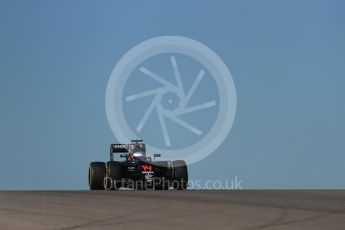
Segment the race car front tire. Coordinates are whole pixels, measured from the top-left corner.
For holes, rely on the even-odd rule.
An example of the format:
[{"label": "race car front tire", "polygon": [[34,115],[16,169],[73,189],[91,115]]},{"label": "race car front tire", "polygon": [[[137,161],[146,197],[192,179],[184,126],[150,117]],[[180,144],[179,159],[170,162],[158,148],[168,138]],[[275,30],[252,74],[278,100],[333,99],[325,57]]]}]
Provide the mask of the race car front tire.
[{"label": "race car front tire", "polygon": [[188,179],[188,170],[185,161],[181,160],[175,160],[177,161],[173,161],[172,164],[174,171],[174,179],[172,183],[172,184],[174,188],[179,190],[183,190],[187,189]]},{"label": "race car front tire", "polygon": [[89,171],[88,175],[89,183],[90,190],[104,190],[104,179],[106,171],[105,163],[103,162],[92,162],[89,167]]}]

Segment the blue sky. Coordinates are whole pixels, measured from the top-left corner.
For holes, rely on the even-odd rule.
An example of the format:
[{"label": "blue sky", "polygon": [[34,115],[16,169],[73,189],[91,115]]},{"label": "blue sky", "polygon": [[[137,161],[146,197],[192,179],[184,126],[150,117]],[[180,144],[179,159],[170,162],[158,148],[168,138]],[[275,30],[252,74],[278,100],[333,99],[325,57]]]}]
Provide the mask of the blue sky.
[{"label": "blue sky", "polygon": [[221,57],[232,73],[237,92],[238,104],[234,125],[223,145],[207,158],[190,166],[190,179],[211,179],[230,180],[236,176],[242,179],[243,188],[345,188],[345,146],[344,142],[345,118],[344,90],[345,76],[345,1],[275,1],[177,1],[42,1],[18,1],[0,0],[0,189],[87,189],[87,167],[90,161],[108,159],[108,146],[116,140],[108,124],[105,112],[105,89],[112,70],[119,59],[136,44],[155,36],[172,35],[188,37],[204,43]]}]

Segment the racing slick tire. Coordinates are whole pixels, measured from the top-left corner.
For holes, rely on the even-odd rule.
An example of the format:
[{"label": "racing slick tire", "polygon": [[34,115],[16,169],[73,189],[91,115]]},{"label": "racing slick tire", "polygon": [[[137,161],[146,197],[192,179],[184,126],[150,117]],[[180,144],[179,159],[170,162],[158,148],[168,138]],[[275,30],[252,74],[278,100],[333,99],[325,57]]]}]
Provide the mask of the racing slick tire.
[{"label": "racing slick tire", "polygon": [[88,177],[90,190],[104,190],[104,179],[106,172],[105,162],[93,162],[91,164],[90,162]]},{"label": "racing slick tire", "polygon": [[182,160],[175,160],[177,161],[173,161],[172,164],[174,171],[174,179],[172,184],[174,188],[175,189],[179,190],[183,190],[187,189],[188,179],[188,172],[186,163]]},{"label": "racing slick tire", "polygon": [[119,162],[113,161],[108,161],[105,166],[106,168],[106,173],[104,181],[104,186],[106,190],[115,190],[120,188],[121,186],[121,165]]}]

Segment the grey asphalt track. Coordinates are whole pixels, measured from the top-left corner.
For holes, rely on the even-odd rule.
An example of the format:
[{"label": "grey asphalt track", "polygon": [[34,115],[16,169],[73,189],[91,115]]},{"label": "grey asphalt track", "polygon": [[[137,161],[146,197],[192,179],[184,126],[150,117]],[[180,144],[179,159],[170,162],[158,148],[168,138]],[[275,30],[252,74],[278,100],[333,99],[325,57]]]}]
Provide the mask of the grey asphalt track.
[{"label": "grey asphalt track", "polygon": [[46,191],[40,191],[0,192],[0,229],[107,229],[209,229],[215,230],[222,229],[240,229],[244,230],[261,229],[307,229],[314,230],[323,229],[327,230],[338,229],[345,230],[345,190],[263,190],[257,191],[253,190],[231,191],[196,191],[192,190],[186,191],[170,191]]}]

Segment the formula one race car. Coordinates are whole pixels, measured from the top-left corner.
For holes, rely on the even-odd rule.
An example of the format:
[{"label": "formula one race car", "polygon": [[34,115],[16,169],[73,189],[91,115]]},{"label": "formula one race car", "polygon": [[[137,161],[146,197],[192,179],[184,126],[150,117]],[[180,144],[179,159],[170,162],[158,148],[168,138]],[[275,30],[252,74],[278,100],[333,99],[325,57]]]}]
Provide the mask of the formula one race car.
[{"label": "formula one race car", "polygon": [[[116,190],[122,187],[126,188],[143,190],[147,189],[166,190],[172,187],[179,190],[183,190],[187,188],[188,176],[187,166],[184,160],[168,161],[156,161],[155,159],[162,156],[159,154],[154,154],[154,160],[146,156],[146,146],[142,140],[132,140],[132,143],[128,144],[111,144],[110,149],[110,161],[106,162],[92,162],[89,167],[89,172],[88,176],[89,180],[89,186],[91,190]],[[122,161],[114,161],[114,153],[121,153],[120,157],[125,159]]]}]

